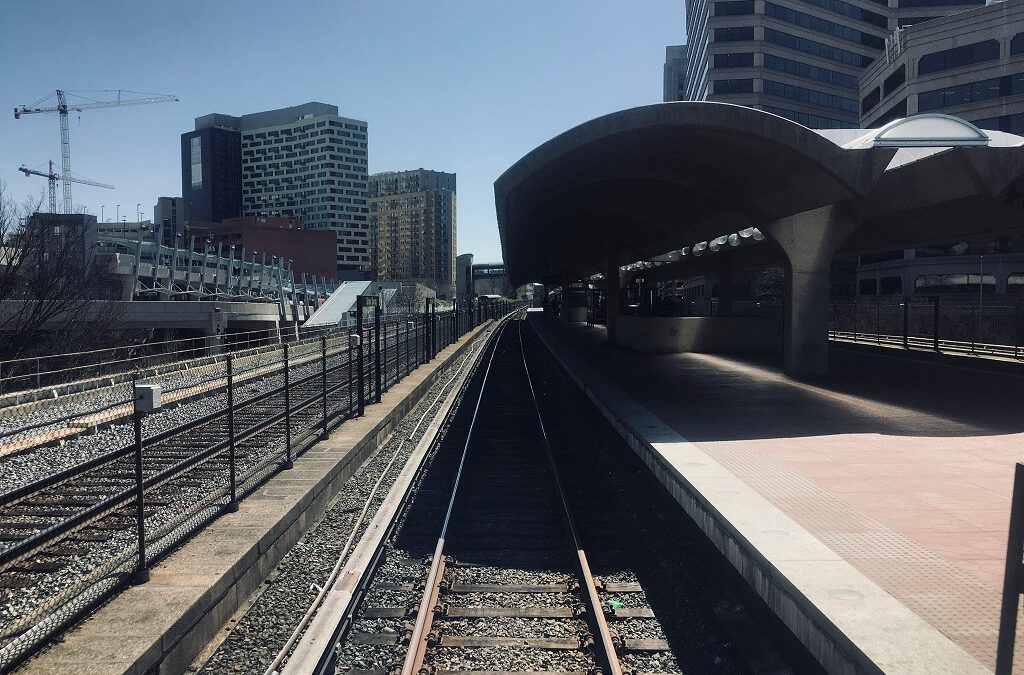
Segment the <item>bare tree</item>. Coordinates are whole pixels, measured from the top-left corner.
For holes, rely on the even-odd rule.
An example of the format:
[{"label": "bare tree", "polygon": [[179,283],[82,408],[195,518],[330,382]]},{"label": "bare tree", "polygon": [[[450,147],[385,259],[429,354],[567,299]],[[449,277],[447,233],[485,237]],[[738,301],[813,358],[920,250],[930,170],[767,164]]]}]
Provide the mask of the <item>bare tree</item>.
[{"label": "bare tree", "polygon": [[42,213],[43,194],[26,200],[20,207],[15,205],[5,185],[0,181],[0,329],[2,358],[15,358],[29,354],[52,353],[58,344],[86,347],[80,342],[84,336],[96,330],[97,323],[110,323],[114,302],[94,302],[112,299],[111,289],[115,286],[103,260],[98,259],[81,226],[54,214]]},{"label": "bare tree", "polygon": [[402,284],[392,297],[388,305],[388,312],[394,314],[403,314],[408,315],[417,313],[421,311],[427,296],[426,290],[422,285],[415,283],[410,283],[406,284]]}]

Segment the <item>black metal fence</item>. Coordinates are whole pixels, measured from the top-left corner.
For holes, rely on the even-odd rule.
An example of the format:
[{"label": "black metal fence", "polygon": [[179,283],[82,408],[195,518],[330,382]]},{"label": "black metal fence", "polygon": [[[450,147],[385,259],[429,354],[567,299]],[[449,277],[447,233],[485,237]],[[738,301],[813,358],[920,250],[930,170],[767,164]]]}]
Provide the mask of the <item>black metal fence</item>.
[{"label": "black metal fence", "polygon": [[1015,358],[1024,358],[1024,308],[1021,303],[967,301],[939,296],[931,296],[831,303],[829,319],[829,334],[831,338],[914,349],[968,353]]},{"label": "black metal fence", "polygon": [[[282,374],[281,381],[254,394],[239,376],[237,355],[226,353],[213,390],[226,392],[226,404],[186,424],[147,435],[143,430],[144,416],[139,411],[130,414],[135,431],[133,443],[0,494],[0,509],[46,493],[65,481],[74,480],[108,463],[134,459],[134,485],[95,495],[97,501],[25,538],[0,545],[0,570],[11,567],[117,509],[131,509],[137,526],[135,547],[113,556],[91,574],[75,579],[30,612],[13,619],[0,642],[0,672],[21,661],[47,639],[127,583],[146,581],[149,567],[220,514],[237,509],[237,503],[275,472],[292,468],[293,459],[346,420],[362,415],[365,405],[380,401],[382,393],[487,319],[499,319],[523,307],[522,303],[500,300],[438,312],[432,304],[412,321],[391,320],[378,313],[351,330],[304,340],[300,349],[295,343],[279,345],[269,359],[260,361],[262,372]],[[176,505],[176,511],[147,522],[162,506],[147,505],[147,496],[214,457],[228,460],[209,463],[212,468],[224,467],[223,487],[208,491],[200,502]],[[184,433],[191,439],[189,452],[169,466],[152,464],[151,449]],[[258,443],[259,453],[250,448],[244,462],[236,461],[236,443],[251,442],[260,433],[269,440]],[[214,436],[197,432],[203,424],[218,430]],[[120,406],[132,408],[133,395]],[[135,384],[154,379],[133,377]]]}]

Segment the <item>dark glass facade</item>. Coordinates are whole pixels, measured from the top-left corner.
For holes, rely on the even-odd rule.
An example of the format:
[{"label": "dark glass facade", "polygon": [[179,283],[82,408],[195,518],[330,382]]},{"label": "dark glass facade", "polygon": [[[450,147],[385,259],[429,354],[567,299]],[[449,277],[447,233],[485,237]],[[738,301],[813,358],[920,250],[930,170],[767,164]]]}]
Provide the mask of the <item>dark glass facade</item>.
[{"label": "dark glass facade", "polygon": [[800,51],[848,65],[860,68],[866,67],[875,60],[871,57],[849,51],[773,29],[765,28],[764,33],[764,41]]},{"label": "dark glass facade", "polygon": [[754,58],[753,53],[727,53],[725,54],[716,54],[714,57],[714,68],[747,67],[753,66]]},{"label": "dark glass facade", "polygon": [[935,90],[919,93],[918,98],[918,112],[924,112],[1020,94],[1024,94],[1024,73],[1017,74],[950,86]]},{"label": "dark glass facade", "polygon": [[918,65],[918,75],[924,75],[992,60],[999,59],[999,44],[997,40],[984,41],[928,54],[920,58]]},{"label": "dark glass facade", "polygon": [[239,131],[217,127],[208,127],[183,134],[181,138],[182,193],[185,220],[193,222],[220,222],[228,218],[236,218],[242,216],[242,170],[240,136]]},{"label": "dark glass facade", "polygon": [[765,2],[765,15],[794,25],[876,49],[884,49],[886,44],[884,38],[857,30],[825,19],[801,12],[770,2]]},{"label": "dark glass facade", "polygon": [[764,67],[768,69],[817,80],[840,87],[856,91],[858,85],[857,78],[851,75],[815,66],[765,52],[764,59]]},{"label": "dark glass facade", "polygon": [[713,94],[749,93],[753,91],[753,79],[726,79],[724,80],[717,80],[713,81]]}]

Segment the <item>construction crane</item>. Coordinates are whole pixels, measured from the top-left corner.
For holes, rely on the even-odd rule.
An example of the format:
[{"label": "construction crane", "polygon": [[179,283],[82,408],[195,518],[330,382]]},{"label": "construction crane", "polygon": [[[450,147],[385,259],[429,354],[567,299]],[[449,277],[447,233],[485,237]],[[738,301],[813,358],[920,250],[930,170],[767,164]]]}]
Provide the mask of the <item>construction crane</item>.
[{"label": "construction crane", "polygon": [[[179,101],[174,95],[164,95],[142,94],[143,98],[122,98],[122,93],[137,94],[142,93],[119,90],[103,90],[103,93],[111,94],[116,92],[116,100],[99,100],[86,97],[78,93],[55,90],[57,107],[37,107],[51,97],[51,94],[29,106],[21,106],[14,109],[15,119],[20,119],[22,115],[45,113],[54,113],[59,114],[61,140],[64,213],[71,213],[72,206],[71,184],[76,181],[72,179],[71,172],[68,113],[72,111],[80,112],[86,110],[115,107],[140,105]],[[68,94],[86,100],[85,103],[68,103],[67,98]]]},{"label": "construction crane", "polygon": [[34,175],[48,178],[49,208],[51,213],[56,213],[56,184],[57,180],[67,180],[71,182],[110,189],[114,189],[115,186],[87,179],[74,177],[65,178],[54,173],[54,164],[52,160],[49,163],[49,172],[43,172],[31,169],[23,165],[17,169],[27,176]]}]

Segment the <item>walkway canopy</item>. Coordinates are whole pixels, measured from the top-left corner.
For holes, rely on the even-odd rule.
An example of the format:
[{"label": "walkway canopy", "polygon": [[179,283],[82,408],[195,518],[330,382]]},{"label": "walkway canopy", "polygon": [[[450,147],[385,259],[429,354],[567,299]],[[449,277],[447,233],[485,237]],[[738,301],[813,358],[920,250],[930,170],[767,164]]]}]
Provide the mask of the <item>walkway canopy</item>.
[{"label": "walkway canopy", "polygon": [[[878,130],[812,130],[778,116],[742,106],[699,101],[653,105],[621,111],[586,122],[537,147],[508,169],[495,183],[497,217],[506,267],[514,286],[558,276],[579,279],[602,273],[617,285],[619,266],[664,255],[749,228],[757,228],[779,246],[768,248],[780,257],[787,270],[787,369],[809,373],[822,372],[828,365],[824,325],[828,298],[828,267],[835,252],[864,252],[930,243],[958,236],[989,236],[1021,228],[1024,185],[1024,138],[980,129],[944,114],[919,116],[896,121]],[[804,367],[795,365],[794,354],[810,350],[818,353]],[[793,322],[809,324],[803,338]]]}]

